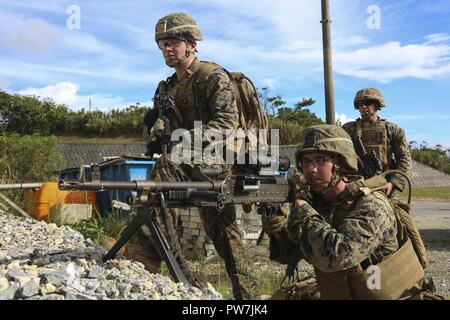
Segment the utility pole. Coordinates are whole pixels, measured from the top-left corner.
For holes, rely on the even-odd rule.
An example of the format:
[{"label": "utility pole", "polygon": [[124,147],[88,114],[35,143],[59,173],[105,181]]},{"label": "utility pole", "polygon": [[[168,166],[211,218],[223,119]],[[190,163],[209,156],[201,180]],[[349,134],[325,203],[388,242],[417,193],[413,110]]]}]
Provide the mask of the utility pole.
[{"label": "utility pole", "polygon": [[321,0],[322,12],[322,21],[321,19],[322,27],[323,49],[324,77],[325,91],[326,117],[326,124],[335,124],[334,97],[334,87],[332,73],[332,57],[331,38],[331,34],[330,27],[331,21],[329,11],[329,0]]}]

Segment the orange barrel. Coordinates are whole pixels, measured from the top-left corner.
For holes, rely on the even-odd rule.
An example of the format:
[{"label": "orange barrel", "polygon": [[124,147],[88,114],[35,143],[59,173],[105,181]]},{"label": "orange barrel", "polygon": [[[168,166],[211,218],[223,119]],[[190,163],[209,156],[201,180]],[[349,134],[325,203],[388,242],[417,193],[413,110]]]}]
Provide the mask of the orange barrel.
[{"label": "orange barrel", "polygon": [[95,192],[88,191],[68,190],[69,191],[58,190],[58,182],[47,182],[42,185],[41,188],[27,191],[26,200],[26,210],[30,216],[38,220],[46,220],[52,207],[57,204],[92,204],[93,215],[97,215]]}]

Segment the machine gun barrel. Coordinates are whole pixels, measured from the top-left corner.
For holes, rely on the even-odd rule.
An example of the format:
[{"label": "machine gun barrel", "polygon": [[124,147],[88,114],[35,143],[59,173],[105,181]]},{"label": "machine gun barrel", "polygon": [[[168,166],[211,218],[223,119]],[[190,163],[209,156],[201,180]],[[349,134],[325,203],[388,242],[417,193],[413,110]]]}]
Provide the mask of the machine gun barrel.
[{"label": "machine gun barrel", "polygon": [[27,189],[35,189],[39,188],[44,184],[41,182],[39,183],[24,183],[6,184],[0,184],[0,191],[4,190],[8,190]]},{"label": "machine gun barrel", "polygon": [[176,190],[184,190],[188,188],[191,188],[199,190],[214,191],[220,191],[221,183],[216,183],[205,181],[183,182],[162,182],[142,180],[124,181],[101,181],[93,181],[89,182],[77,181],[59,181],[59,190],[88,190],[92,191],[115,190],[149,191],[152,192],[160,192]]}]

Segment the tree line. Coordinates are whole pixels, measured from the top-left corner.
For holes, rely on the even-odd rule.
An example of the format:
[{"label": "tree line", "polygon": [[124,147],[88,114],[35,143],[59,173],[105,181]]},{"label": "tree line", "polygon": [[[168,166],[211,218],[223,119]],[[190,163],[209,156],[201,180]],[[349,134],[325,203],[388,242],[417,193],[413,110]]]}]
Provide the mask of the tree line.
[{"label": "tree line", "polygon": [[0,91],[0,132],[7,133],[15,133],[25,135],[39,133],[43,135],[75,135],[79,136],[94,135],[105,136],[128,135],[141,135],[143,124],[142,119],[148,107],[138,105],[133,105],[123,109],[115,109],[105,112],[99,110],[87,111],[84,108],[78,111],[73,111],[67,106],[63,104],[56,104],[52,99],[39,99],[33,96],[25,96],[17,94],[11,95],[5,92]]},{"label": "tree line", "polygon": [[[150,107],[138,104],[132,105],[124,109],[113,109],[106,112],[98,110],[91,111],[84,109],[74,111],[64,104],[57,104],[51,99],[39,99],[34,96],[13,95],[0,91],[0,132],[8,134],[15,133],[25,135],[38,133],[44,135],[69,136],[98,136],[103,137],[126,136],[141,136],[144,128],[143,120],[145,113]],[[298,102],[292,107],[288,106],[281,96],[272,97],[268,95],[268,88],[263,88],[260,93],[262,103],[266,109],[269,117],[269,127],[280,129],[280,144],[296,144],[299,133],[307,126],[324,122],[306,108],[316,102],[312,99],[304,99]]]},{"label": "tree line", "polygon": [[450,175],[450,149],[446,149],[441,145],[429,146],[427,142],[423,141],[418,145],[416,141],[410,141],[410,146],[412,158],[417,161],[446,173]]},{"label": "tree line", "polygon": [[[103,137],[126,136],[141,137],[143,128],[143,117],[149,107],[140,104],[132,105],[124,109],[113,109],[107,112],[97,110],[91,111],[84,109],[73,111],[67,106],[63,104],[56,104],[52,99],[39,99],[33,96],[13,95],[0,91],[0,134],[4,137],[11,134],[26,135],[38,134],[42,136],[96,136]],[[264,87],[259,91],[261,102],[265,109],[269,119],[269,127],[280,129],[280,145],[297,145],[300,131],[309,126],[324,122],[308,109],[316,103],[312,98],[304,98],[290,107],[280,94],[273,96],[269,94],[269,89]],[[430,146],[425,142],[418,144],[413,140],[410,144],[413,159],[439,170],[450,174],[450,151],[440,145]]]}]

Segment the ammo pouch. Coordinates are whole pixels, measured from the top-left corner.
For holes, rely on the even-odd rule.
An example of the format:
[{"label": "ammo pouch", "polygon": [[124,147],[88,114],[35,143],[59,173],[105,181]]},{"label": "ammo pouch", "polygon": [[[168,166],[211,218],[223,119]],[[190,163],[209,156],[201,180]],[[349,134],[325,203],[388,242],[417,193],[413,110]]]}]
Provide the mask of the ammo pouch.
[{"label": "ammo pouch", "polygon": [[379,269],[380,283],[379,289],[370,289],[368,284],[372,283],[371,277],[375,277],[375,273],[368,273],[359,266],[343,271],[328,273],[315,269],[320,293],[325,299],[344,300],[350,299],[363,300],[398,299],[405,295],[409,295],[409,290],[415,287],[420,280],[424,277],[424,271],[417,257],[410,240],[406,238],[406,242],[394,253],[376,265]]}]

